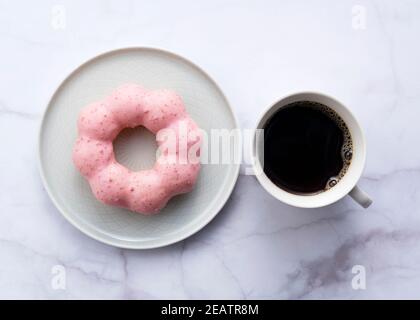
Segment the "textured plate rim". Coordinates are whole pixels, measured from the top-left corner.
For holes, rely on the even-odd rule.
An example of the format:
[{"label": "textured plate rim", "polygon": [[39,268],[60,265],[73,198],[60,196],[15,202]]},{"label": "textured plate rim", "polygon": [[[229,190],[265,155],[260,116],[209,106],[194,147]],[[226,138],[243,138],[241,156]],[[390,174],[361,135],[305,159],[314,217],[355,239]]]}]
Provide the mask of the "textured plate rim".
[{"label": "textured plate rim", "polygon": [[[62,208],[54,196],[47,181],[44,171],[41,153],[42,137],[46,117],[51,107],[52,102],[58,93],[69,80],[74,75],[87,65],[109,55],[117,54],[123,52],[141,50],[154,51],[171,56],[184,62],[195,69],[203,75],[206,79],[212,83],[219,92],[224,100],[232,116],[235,128],[239,128],[237,117],[229,101],[224,93],[213,78],[196,64],[185,58],[168,50],[155,47],[141,46],[136,46],[132,47],[125,47],[106,51],[98,54],[82,63],[67,75],[59,84],[53,92],[49,99],[43,112],[38,131],[37,160],[42,183],[51,201],[65,219],[77,229],[86,235],[98,241],[106,244],[112,246],[125,249],[150,249],[168,246],[186,239],[199,231],[212,221],[225,205],[230,197],[237,182],[240,170],[240,164],[232,164],[234,167],[234,175],[227,187],[227,192],[220,200],[213,213],[205,217],[198,223],[194,227],[179,235],[162,241],[158,241],[150,243],[143,243],[135,241],[132,242],[116,243],[91,232],[88,228],[77,221]],[[239,148],[239,158],[242,159],[242,148]]]}]

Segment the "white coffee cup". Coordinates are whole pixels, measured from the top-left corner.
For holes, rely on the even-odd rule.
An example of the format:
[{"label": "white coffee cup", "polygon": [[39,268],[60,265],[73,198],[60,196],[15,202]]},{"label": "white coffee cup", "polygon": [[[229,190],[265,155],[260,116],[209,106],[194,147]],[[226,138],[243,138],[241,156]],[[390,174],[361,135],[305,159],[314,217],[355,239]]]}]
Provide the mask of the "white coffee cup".
[{"label": "white coffee cup", "polygon": [[[266,191],[279,200],[293,206],[305,208],[313,208],[325,206],[331,204],[348,195],[366,209],[373,202],[368,195],[357,187],[357,183],[364,169],[366,156],[366,144],[363,132],[359,124],[351,112],[341,103],[333,98],[323,94],[312,92],[294,93],[279,100],[269,107],[262,115],[257,124],[257,129],[253,139],[252,146],[253,166],[256,177]],[[264,149],[263,146],[264,138],[259,129],[263,129],[268,120],[281,108],[287,105],[299,101],[310,101],[320,103],[334,110],[343,120],[346,124],[351,134],[353,146],[353,154],[351,162],[345,174],[335,186],[322,192],[314,194],[303,195],[291,193],[275,185],[266,175],[263,170]]]}]

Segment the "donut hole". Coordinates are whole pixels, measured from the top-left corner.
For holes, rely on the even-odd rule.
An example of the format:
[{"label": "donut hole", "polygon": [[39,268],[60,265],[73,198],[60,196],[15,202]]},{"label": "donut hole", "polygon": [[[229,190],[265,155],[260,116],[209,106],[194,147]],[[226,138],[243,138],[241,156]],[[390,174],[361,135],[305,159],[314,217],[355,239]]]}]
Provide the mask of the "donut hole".
[{"label": "donut hole", "polygon": [[154,165],[156,161],[158,147],[155,135],[144,127],[142,125],[134,128],[126,128],[120,132],[113,142],[113,146],[116,160],[122,165],[133,171],[137,171],[151,169]]}]

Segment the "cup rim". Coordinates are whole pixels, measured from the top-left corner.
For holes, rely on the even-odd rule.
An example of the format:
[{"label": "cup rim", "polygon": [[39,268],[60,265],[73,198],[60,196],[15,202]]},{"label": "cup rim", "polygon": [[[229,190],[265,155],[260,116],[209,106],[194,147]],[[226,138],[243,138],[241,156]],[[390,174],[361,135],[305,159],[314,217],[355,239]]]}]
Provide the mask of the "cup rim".
[{"label": "cup rim", "polygon": [[[252,140],[251,153],[254,173],[258,181],[267,192],[277,199],[289,205],[302,208],[315,208],[327,206],[341,199],[345,196],[355,187],[363,172],[366,160],[366,141],[364,133],[359,122],[349,108],[340,101],[333,97],[324,93],[312,91],[300,91],[285,95],[278,99],[263,111],[257,121]],[[334,106],[326,105],[336,111],[342,118],[342,114],[335,109],[337,105],[346,112],[348,117],[352,120],[352,124],[358,132],[357,133],[359,145],[358,148],[358,159],[357,168],[352,170],[352,175],[349,182],[345,185],[340,186],[341,192],[338,192],[336,187],[321,193],[317,194],[300,195],[288,192],[274,184],[267,176],[264,172],[257,154],[256,130],[262,129],[262,122],[267,115],[274,108],[279,104],[287,99],[292,99],[300,96],[315,96],[321,99],[329,100],[334,103]],[[288,104],[284,104],[276,109],[274,112],[283,107]],[[310,201],[307,199],[314,199],[314,201]],[[336,190],[334,193],[329,190]],[[350,125],[345,121],[347,126]]]}]

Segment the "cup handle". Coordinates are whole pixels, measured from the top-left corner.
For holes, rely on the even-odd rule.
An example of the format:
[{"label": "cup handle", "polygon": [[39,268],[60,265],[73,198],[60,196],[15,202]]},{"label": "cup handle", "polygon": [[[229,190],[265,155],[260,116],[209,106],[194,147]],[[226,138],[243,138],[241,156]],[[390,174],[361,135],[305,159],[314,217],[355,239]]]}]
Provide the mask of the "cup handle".
[{"label": "cup handle", "polygon": [[349,195],[358,203],[364,208],[368,208],[372,203],[373,202],[369,195],[363,191],[356,185],[350,192]]}]

